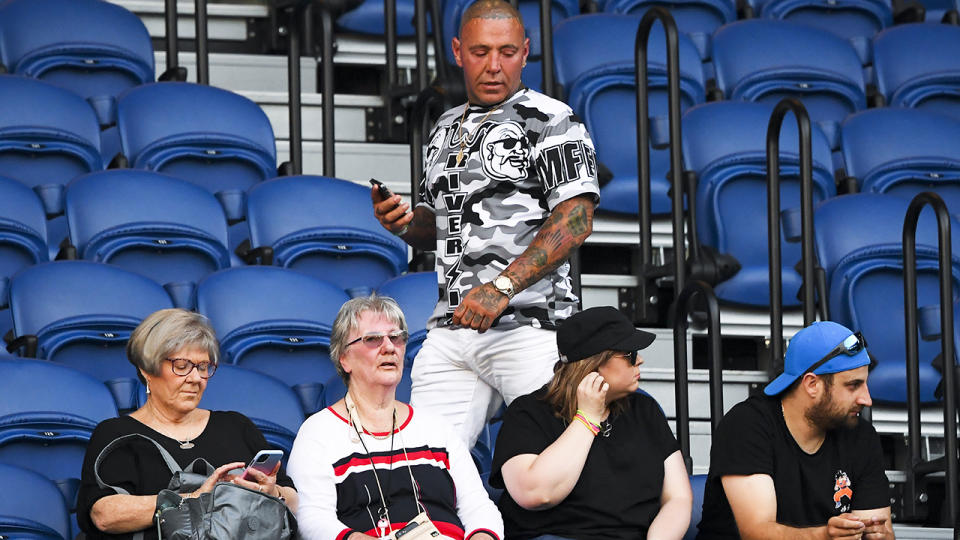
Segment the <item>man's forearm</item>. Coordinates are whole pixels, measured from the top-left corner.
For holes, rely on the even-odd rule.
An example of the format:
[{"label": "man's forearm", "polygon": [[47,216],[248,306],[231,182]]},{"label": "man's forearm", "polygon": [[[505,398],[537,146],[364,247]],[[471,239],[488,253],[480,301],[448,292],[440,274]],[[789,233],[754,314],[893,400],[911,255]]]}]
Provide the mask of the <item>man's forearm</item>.
[{"label": "man's forearm", "polygon": [[506,268],[503,274],[512,280],[516,291],[521,291],[538,281],[566,261],[574,250],[578,248],[591,233],[594,204],[592,200],[585,196],[579,196],[562,202],[555,207],[525,251]]},{"label": "man's forearm", "polygon": [[431,211],[421,207],[414,209],[414,216],[412,221],[408,225],[408,230],[401,237],[405,242],[416,249],[427,251],[432,251],[436,249],[436,222],[435,215]]}]

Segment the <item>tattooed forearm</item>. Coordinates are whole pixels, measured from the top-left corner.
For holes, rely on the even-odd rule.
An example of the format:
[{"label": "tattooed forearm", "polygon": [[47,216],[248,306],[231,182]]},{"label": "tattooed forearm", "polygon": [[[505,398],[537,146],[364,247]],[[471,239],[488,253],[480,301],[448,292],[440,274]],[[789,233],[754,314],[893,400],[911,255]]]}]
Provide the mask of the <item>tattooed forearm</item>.
[{"label": "tattooed forearm", "polygon": [[517,291],[525,289],[559,266],[568,259],[572,251],[579,247],[592,231],[592,222],[594,203],[587,197],[576,197],[559,204],[544,223],[524,253],[508,266],[504,272],[514,283]]}]

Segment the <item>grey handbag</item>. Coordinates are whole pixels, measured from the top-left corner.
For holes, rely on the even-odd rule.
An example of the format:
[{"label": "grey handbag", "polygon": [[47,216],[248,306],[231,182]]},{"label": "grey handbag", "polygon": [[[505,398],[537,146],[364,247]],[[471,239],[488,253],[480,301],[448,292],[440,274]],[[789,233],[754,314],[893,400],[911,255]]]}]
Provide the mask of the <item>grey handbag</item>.
[{"label": "grey handbag", "polygon": [[[200,457],[183,470],[161,445],[147,436],[135,433],[119,437],[106,446],[99,455],[94,465],[94,472],[98,485],[102,488],[109,488],[120,494],[130,494],[122,488],[105,484],[99,476],[99,466],[107,455],[120,445],[138,437],[153,443],[173,475],[167,488],[158,494],[156,512],[154,518],[160,538],[174,540],[230,540],[234,539],[255,540],[286,540],[295,537],[297,525],[294,516],[280,499],[227,482],[217,482],[211,492],[202,494],[196,498],[182,498],[179,493],[190,493],[197,489],[216,468]],[[134,540],[142,540],[144,536],[142,531],[134,535]]]}]

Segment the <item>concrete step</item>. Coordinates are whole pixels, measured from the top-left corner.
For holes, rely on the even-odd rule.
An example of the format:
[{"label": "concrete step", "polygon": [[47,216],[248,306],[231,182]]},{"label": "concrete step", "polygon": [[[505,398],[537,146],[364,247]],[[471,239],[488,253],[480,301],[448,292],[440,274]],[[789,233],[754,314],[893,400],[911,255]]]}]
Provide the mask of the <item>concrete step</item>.
[{"label": "concrete step", "polygon": [[[208,57],[210,84],[222,88],[235,92],[279,92],[286,95],[288,77],[287,60],[286,56],[224,53],[210,53]],[[301,93],[312,94],[317,92],[317,61],[311,57],[303,57],[301,61]],[[196,82],[196,53],[179,51],[178,56],[179,66],[187,68],[188,82]],[[157,75],[166,71],[166,52],[157,50],[154,54]]]}]

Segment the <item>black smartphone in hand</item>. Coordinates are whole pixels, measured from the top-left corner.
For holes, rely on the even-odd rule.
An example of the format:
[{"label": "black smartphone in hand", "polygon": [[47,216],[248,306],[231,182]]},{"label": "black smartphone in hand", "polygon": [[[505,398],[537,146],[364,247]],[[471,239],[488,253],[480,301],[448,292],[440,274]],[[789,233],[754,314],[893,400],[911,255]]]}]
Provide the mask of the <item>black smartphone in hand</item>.
[{"label": "black smartphone in hand", "polygon": [[381,182],[375,179],[371,178],[369,181],[371,185],[377,187],[379,192],[381,196],[384,200],[388,199],[393,196],[392,191],[385,185]]}]

